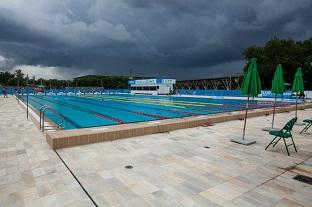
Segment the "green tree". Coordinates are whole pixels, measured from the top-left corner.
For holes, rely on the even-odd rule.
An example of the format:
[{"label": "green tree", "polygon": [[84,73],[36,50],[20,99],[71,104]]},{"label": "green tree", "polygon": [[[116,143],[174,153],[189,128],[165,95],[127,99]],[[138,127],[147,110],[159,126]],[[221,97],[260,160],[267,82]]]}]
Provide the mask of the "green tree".
[{"label": "green tree", "polygon": [[130,78],[123,76],[108,76],[90,75],[86,75],[88,76],[84,76],[75,78],[73,82],[76,83],[72,85],[75,85],[77,82],[77,86],[82,87],[102,87],[102,86],[107,89],[118,89],[127,88],[128,86],[128,79]]},{"label": "green tree", "polygon": [[0,85],[8,85],[9,78],[10,79],[14,78],[14,75],[8,72],[0,72]]},{"label": "green tree", "polygon": [[282,64],[284,72],[284,78],[286,83],[291,84],[293,80],[296,71],[298,67],[304,68],[303,69],[305,84],[306,89],[312,89],[312,38],[303,42],[299,41],[297,42],[292,39],[288,39],[286,40],[274,38],[266,43],[264,47],[252,46],[246,49],[243,53],[246,60],[248,60],[253,57],[257,58],[258,68],[259,74],[261,78],[262,84],[264,89],[271,89],[271,83],[272,79],[277,64]]}]

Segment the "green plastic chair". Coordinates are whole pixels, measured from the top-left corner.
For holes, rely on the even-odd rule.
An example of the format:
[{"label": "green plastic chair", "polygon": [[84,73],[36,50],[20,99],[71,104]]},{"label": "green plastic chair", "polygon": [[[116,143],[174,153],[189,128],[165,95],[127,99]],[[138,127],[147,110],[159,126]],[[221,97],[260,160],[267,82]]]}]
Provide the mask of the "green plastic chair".
[{"label": "green plastic chair", "polygon": [[[292,133],[291,134],[294,124],[296,123],[297,119],[297,117],[296,117],[287,122],[287,123],[283,128],[279,130],[275,130],[269,131],[269,134],[276,136],[274,138],[265,149],[266,151],[268,147],[273,144],[273,148],[281,139],[283,139],[287,152],[288,156],[290,155],[288,150],[288,146],[289,146],[293,145],[295,149],[296,153],[297,151],[295,144],[293,140]],[[289,139],[287,138],[291,138],[292,144],[287,145],[285,139]],[[277,141],[274,140],[278,139],[277,140]]]},{"label": "green plastic chair", "polygon": [[304,131],[305,133],[312,125],[312,119],[307,119],[303,120],[304,123],[308,123],[307,124],[300,133],[301,135]]}]

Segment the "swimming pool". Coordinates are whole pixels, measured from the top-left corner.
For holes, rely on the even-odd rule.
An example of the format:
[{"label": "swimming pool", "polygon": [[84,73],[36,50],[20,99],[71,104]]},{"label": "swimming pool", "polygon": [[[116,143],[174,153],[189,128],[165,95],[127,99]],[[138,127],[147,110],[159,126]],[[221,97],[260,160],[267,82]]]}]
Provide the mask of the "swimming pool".
[{"label": "swimming pool", "polygon": [[[150,96],[136,95],[138,96],[120,94],[116,95],[90,95],[70,96],[45,96],[33,95],[29,96],[29,104],[34,108],[39,111],[42,106],[47,105],[58,111],[65,119],[67,123],[64,129],[73,129],[131,123],[158,120],[191,116],[212,114],[224,112],[228,112],[245,109],[246,101],[242,100],[217,99],[205,98],[154,96]],[[253,101],[249,102],[252,108],[256,108],[271,107],[273,102]],[[50,120],[56,122],[60,119],[52,113],[47,112],[47,115]],[[278,101],[278,105],[288,105],[288,103]],[[23,96],[21,98],[24,102],[27,98]]]}]

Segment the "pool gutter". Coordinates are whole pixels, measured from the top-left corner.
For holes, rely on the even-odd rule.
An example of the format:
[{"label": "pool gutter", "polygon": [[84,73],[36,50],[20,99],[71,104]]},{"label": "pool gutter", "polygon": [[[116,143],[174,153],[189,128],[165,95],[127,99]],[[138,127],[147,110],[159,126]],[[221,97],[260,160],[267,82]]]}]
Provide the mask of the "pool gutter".
[{"label": "pool gutter", "polygon": [[[145,122],[125,124],[90,128],[68,130],[56,131],[50,131],[46,132],[46,140],[52,149],[57,149],[81,145],[114,140],[133,137],[166,132],[175,130],[195,127],[228,121],[244,119],[245,111],[234,111],[236,112],[231,112],[207,115],[194,116],[179,118],[161,120]],[[253,109],[248,112],[248,118],[272,114],[274,110],[271,108],[264,108],[260,109]],[[276,107],[276,113],[281,113],[293,111],[295,110],[295,105]],[[298,109],[300,110],[312,108],[312,103],[307,103],[303,104],[299,104]]]}]

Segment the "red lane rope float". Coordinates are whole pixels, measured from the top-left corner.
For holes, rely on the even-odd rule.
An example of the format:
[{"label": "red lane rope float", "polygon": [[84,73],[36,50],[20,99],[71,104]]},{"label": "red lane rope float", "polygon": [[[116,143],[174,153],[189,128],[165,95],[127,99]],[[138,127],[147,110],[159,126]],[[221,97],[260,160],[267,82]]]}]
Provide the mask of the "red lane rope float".
[{"label": "red lane rope float", "polygon": [[139,112],[135,111],[127,110],[128,111],[135,114],[143,115],[152,117],[160,119],[167,119],[170,117],[158,115],[146,113],[144,112]]},{"label": "red lane rope float", "polygon": [[119,119],[104,115],[102,114],[96,113],[93,115],[95,115],[102,118],[117,122],[117,123],[122,124],[123,124],[127,123]]}]

